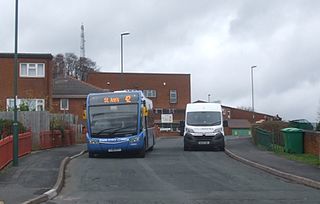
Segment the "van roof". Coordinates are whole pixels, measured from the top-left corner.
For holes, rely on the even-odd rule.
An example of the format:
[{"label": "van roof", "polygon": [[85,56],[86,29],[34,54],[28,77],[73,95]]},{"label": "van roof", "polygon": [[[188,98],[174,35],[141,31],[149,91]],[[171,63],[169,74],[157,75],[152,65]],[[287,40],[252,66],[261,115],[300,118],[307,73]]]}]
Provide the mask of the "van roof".
[{"label": "van roof", "polygon": [[189,103],[186,108],[186,112],[190,112],[205,111],[217,111],[221,112],[222,111],[221,104],[217,103]]}]

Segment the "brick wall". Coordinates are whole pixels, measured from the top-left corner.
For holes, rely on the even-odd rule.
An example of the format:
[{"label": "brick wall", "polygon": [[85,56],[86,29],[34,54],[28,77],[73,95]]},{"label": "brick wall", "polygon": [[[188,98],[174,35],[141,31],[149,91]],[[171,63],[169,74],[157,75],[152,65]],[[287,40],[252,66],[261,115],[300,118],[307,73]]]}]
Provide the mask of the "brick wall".
[{"label": "brick wall", "polygon": [[[120,73],[97,72],[95,73],[89,73],[87,82],[97,87],[113,91],[122,89],[124,86],[124,89],[152,90],[156,90],[156,97],[148,97],[152,100],[154,109],[160,109],[173,110],[173,119],[175,124],[179,124],[179,121],[184,120],[185,116],[185,110],[187,103],[191,103],[191,95],[190,74],[170,74],[136,73],[124,73],[122,77]],[[170,103],[170,90],[177,90],[177,103]],[[158,122],[161,118],[161,112],[156,112],[155,116],[155,120]]]},{"label": "brick wall", "polygon": [[304,134],[304,152],[307,153],[312,154],[317,156],[319,155],[320,157],[320,132],[310,131],[305,131]]},{"label": "brick wall", "polygon": [[[120,73],[108,73],[98,72],[96,73],[89,73],[87,82],[93,85],[104,89],[108,89],[112,91],[119,90],[124,87],[127,89],[150,90],[156,90],[156,98],[150,98],[153,102],[154,108],[181,109],[185,109],[187,103],[191,102],[190,74],[162,74],[140,73],[123,73],[123,80]],[[170,90],[176,90],[178,99],[177,98],[177,103],[169,103],[170,94]]]}]

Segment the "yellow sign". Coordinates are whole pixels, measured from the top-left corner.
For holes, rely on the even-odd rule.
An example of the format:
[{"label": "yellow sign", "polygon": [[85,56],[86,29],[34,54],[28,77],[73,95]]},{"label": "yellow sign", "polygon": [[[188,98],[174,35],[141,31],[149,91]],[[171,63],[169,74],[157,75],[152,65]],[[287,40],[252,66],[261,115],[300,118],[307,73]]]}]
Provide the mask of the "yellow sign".
[{"label": "yellow sign", "polygon": [[148,111],[146,107],[143,107],[142,110],[143,112],[143,116],[148,116]]},{"label": "yellow sign", "polygon": [[[86,110],[83,110],[83,118],[85,121],[86,117]],[[1,203],[0,202],[0,204],[1,204]]]}]

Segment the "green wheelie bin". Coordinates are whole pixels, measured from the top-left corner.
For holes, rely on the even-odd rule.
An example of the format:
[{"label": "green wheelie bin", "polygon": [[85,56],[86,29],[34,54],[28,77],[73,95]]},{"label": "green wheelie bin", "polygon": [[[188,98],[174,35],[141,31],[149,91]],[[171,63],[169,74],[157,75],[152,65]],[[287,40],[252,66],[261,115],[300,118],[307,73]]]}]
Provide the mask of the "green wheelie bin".
[{"label": "green wheelie bin", "polygon": [[301,129],[295,128],[285,128],[281,130],[281,131],[284,137],[284,143],[285,143],[284,147],[284,151],[289,153],[293,153],[302,154],[304,151],[303,135],[303,131]]}]

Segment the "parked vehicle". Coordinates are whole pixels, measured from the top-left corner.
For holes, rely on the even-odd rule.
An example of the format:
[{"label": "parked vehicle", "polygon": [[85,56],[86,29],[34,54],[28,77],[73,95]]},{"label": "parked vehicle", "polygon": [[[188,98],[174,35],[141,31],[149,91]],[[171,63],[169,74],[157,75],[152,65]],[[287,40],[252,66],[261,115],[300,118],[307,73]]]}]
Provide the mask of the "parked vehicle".
[{"label": "parked vehicle", "polygon": [[188,103],[186,109],[185,120],[184,143],[184,150],[198,149],[217,150],[224,151],[225,146],[224,137],[223,123],[222,110],[221,105],[217,103]]}]

